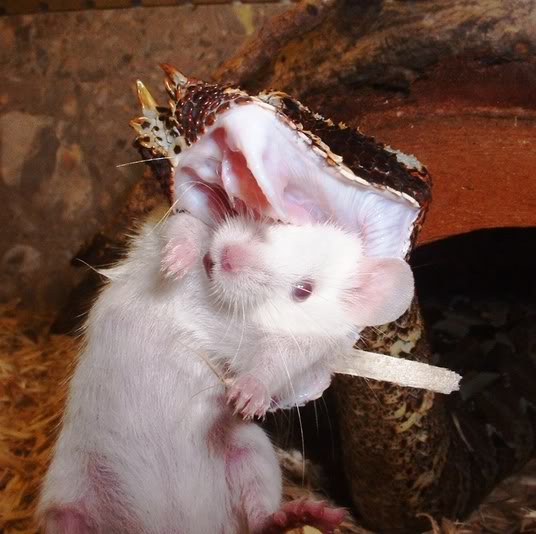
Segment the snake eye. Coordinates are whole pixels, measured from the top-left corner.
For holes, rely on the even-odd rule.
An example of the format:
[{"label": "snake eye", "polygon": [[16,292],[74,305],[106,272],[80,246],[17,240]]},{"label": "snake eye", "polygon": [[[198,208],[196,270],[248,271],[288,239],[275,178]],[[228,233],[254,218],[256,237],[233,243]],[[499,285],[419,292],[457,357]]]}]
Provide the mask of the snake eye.
[{"label": "snake eye", "polygon": [[311,296],[313,289],[313,284],[311,280],[302,280],[294,285],[292,289],[292,299],[298,302],[302,302]]}]

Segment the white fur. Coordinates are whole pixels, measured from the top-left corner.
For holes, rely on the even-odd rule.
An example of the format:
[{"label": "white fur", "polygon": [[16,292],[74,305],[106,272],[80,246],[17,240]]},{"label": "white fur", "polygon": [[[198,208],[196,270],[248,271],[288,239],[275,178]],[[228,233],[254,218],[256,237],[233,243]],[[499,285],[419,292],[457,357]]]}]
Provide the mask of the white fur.
[{"label": "white fur", "polygon": [[144,225],[126,261],[105,273],[111,280],[94,305],[87,323],[86,344],[72,380],[63,426],[43,488],[39,508],[47,534],[55,533],[55,521],[46,522],[47,511],[70,505],[83,512],[98,533],[205,534],[239,532],[245,517],[264,518],[278,508],[281,495],[280,471],[273,448],[263,431],[253,424],[234,418],[235,429],[229,438],[233,446],[247,450],[245,457],[230,472],[223,452],[215,450],[209,439],[210,429],[220,418],[229,416],[229,409],[222,400],[225,388],[203,358],[215,348],[214,333],[222,327],[207,304],[201,261],[182,280],[170,280],[161,273],[160,257],[163,244],[175,233],[196,231],[201,251],[207,248],[208,233],[203,224],[186,214],[178,214],[159,227],[152,222]]},{"label": "white fur", "polygon": [[[394,258],[365,258],[362,241],[359,237],[331,223],[311,223],[302,225],[266,224],[236,217],[228,220],[216,231],[211,248],[211,256],[215,263],[212,284],[223,305],[235,309],[248,318],[248,329],[233,364],[237,373],[248,373],[258,377],[265,383],[270,394],[285,406],[317,398],[328,385],[332,367],[337,357],[348,353],[362,328],[395,320],[408,308],[413,297],[413,279],[410,267],[402,260]],[[226,272],[219,263],[223,250],[230,245],[237,245],[246,251],[246,265],[238,272]],[[313,283],[313,292],[305,301],[297,302],[292,297],[293,285],[308,279]]]},{"label": "white fur", "polygon": [[[239,217],[224,222],[212,237],[204,224],[187,214],[178,214],[159,225],[148,221],[134,240],[127,260],[105,273],[110,281],[94,305],[87,323],[86,344],[72,380],[64,423],[44,485],[39,510],[46,523],[47,511],[71,505],[86,516],[97,533],[198,534],[255,532],[270,513],[277,510],[281,496],[281,476],[273,448],[261,428],[232,416],[225,402],[226,390],[213,369],[225,370],[227,383],[235,384],[252,375],[279,407],[289,407],[318,397],[329,385],[334,360],[350,349],[362,324],[356,318],[364,316],[397,318],[409,304],[413,290],[411,277],[400,278],[385,262],[369,285],[363,267],[374,268],[364,256],[359,238],[331,224],[309,224],[302,227],[259,224]],[[246,244],[251,252],[251,268],[237,278],[225,277],[218,259],[225,245],[233,243]],[[196,242],[195,265],[178,278],[165,273],[171,262],[163,260],[171,240],[179,237],[182,246]],[[293,284],[309,278],[315,283],[312,295],[302,303],[291,299]],[[392,297],[399,279],[406,285],[394,311],[384,304]],[[209,248],[215,264],[211,281],[203,270],[202,257]],[[221,421],[228,437],[213,439],[211,429]],[[49,519],[47,534],[56,534],[57,522]],[[396,267],[407,275],[408,267]]]}]

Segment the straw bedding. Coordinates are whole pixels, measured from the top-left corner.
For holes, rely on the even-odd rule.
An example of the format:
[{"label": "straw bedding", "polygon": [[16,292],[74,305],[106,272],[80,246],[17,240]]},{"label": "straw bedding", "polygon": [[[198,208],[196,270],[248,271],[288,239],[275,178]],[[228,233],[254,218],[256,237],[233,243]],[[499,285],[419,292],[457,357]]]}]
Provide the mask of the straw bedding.
[{"label": "straw bedding", "polygon": [[[21,310],[15,305],[0,306],[0,533],[33,533],[37,530],[32,518],[40,483],[50,457],[50,451],[57,432],[65,397],[66,383],[74,362],[78,341],[68,336],[47,335],[48,321]],[[456,524],[448,520],[436,521],[430,518],[432,534],[465,534],[481,532],[505,533],[514,532],[536,532],[536,461],[532,461],[520,474],[503,482],[465,524]],[[300,454],[281,452],[281,460],[286,476],[285,497],[294,498],[308,494],[321,483],[317,468],[306,461],[305,487],[301,486],[303,465]],[[343,532],[362,534],[368,533],[351,519],[344,524]]]},{"label": "straw bedding", "polygon": [[66,380],[73,363],[73,357],[76,353],[76,340],[66,336],[46,336],[46,322],[18,310],[15,305],[0,307],[0,463],[2,467],[0,477],[0,517],[4,523],[5,532],[36,532],[32,517],[40,482],[46,469],[59,422],[66,391]]}]

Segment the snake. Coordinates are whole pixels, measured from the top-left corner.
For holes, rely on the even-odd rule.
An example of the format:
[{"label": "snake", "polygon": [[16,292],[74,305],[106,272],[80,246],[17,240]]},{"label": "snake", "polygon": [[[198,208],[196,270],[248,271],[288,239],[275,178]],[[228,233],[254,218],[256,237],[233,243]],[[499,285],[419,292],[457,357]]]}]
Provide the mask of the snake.
[{"label": "snake", "polygon": [[[211,139],[221,139],[223,159],[229,154],[239,152],[245,184],[226,185],[219,175],[207,181],[231,212],[241,201],[263,214],[286,223],[300,222],[291,215],[295,204],[324,203],[317,217],[328,215],[344,224],[363,225],[371,243],[369,253],[376,254],[374,235],[395,236],[388,251],[408,260],[432,199],[432,180],[427,170],[414,156],[404,154],[345,124],[337,124],[303,105],[287,93],[267,90],[253,96],[237,87],[190,78],[170,65],[163,65],[168,104],[159,106],[146,87],[138,81],[138,94],[143,114],[130,122],[136,133],[134,144],[174,208],[195,210],[197,200],[181,193],[207,183],[186,164]],[[500,480],[525,464],[534,451],[535,398],[530,382],[512,361],[510,372],[497,372],[491,381],[468,381],[460,395],[449,398],[440,394],[380,381],[365,381],[358,377],[336,375],[333,385],[344,468],[352,503],[367,526],[381,532],[418,532],[430,525],[422,514],[438,517],[462,518],[469,513]],[[394,323],[364,330],[356,346],[361,349],[427,363],[433,363],[417,296],[408,311]],[[316,190],[292,175],[287,181],[264,175],[247,149],[247,137],[252,125],[240,121],[240,109],[255,107],[264,122],[264,151],[286,150],[276,138],[283,131],[297,161],[314,161],[323,180]],[[352,202],[338,201],[340,188],[344,188]],[[368,210],[367,202],[377,202]]]}]

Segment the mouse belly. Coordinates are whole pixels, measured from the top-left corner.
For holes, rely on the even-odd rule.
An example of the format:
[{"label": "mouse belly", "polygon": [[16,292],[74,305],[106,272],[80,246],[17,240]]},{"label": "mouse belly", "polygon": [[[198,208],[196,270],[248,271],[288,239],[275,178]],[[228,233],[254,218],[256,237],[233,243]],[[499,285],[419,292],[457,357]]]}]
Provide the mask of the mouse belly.
[{"label": "mouse belly", "polygon": [[[80,532],[160,534],[185,534],[222,532],[232,511],[225,478],[225,464],[223,458],[211,457],[201,441],[189,436],[182,437],[161,435],[156,439],[141,432],[138,436],[119,440],[115,436],[113,445],[103,442],[90,446],[61,444],[47,476],[44,491],[45,525],[67,511],[69,515],[79,515],[88,527]],[[50,532],[66,534],[71,530],[58,528]]]},{"label": "mouse belly", "polygon": [[43,515],[47,534],[87,533],[192,534],[239,534],[258,531],[264,520],[279,507],[281,495],[281,476],[274,450],[263,430],[251,423],[243,423],[226,407],[210,420],[210,414],[203,420],[191,420],[188,428],[179,424],[155,436],[150,425],[141,424],[137,431],[120,436],[102,432],[99,439],[78,439],[83,434],[77,425],[66,426],[60,436],[53,461],[46,478],[40,508]]}]

